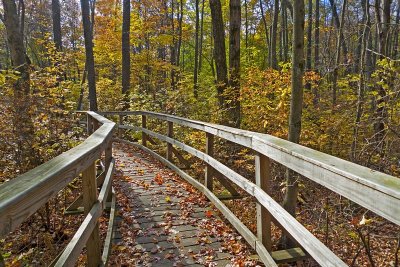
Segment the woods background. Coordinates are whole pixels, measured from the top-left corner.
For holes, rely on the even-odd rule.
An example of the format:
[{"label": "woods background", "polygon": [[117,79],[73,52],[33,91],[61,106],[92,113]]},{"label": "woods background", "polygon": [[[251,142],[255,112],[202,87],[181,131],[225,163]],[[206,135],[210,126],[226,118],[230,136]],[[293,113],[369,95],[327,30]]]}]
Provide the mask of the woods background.
[{"label": "woods background", "polygon": [[[399,99],[400,49],[400,1],[384,0],[310,0],[304,1],[274,0],[93,0],[70,1],[56,0],[2,0],[0,7],[0,92],[0,183],[7,181],[76,145],[82,130],[78,127],[71,128],[73,116],[71,112],[77,110],[146,110],[162,112],[269,134],[296,142],[311,148],[396,176],[400,176],[400,103]],[[349,264],[399,266],[399,230],[381,219],[369,221],[372,225],[361,224],[364,210],[308,182],[300,180],[300,195],[294,199],[300,202],[299,220],[304,220],[312,232],[323,239],[338,254],[350,258]],[[218,151],[219,158],[245,173],[255,172],[246,163],[253,159],[242,148],[232,148],[239,154],[231,158],[231,151]],[[285,170],[276,166],[274,173],[275,198],[282,201],[286,192]],[[205,136],[179,129],[177,136],[196,148],[205,143]],[[245,211],[246,203],[237,205],[236,212],[249,217],[247,223],[251,226],[253,213]],[[300,81],[293,78],[292,69],[298,67]],[[289,118],[297,115],[290,127],[298,132],[290,135]],[[292,96],[292,85],[302,90]],[[346,240],[345,250],[335,241]],[[292,47],[297,38],[303,45]],[[139,137],[132,133],[130,137],[133,141]],[[370,240],[378,242],[375,246],[370,245]]]}]

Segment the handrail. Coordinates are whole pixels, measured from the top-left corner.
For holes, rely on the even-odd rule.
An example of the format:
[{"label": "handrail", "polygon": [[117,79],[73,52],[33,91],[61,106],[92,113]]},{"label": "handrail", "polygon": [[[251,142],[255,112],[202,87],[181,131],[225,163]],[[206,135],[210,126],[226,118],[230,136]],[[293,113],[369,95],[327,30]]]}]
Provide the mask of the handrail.
[{"label": "handrail", "polygon": [[[18,227],[23,221],[34,213],[51,198],[58,194],[59,191],[65,187],[76,177],[81,173],[84,185],[83,200],[85,207],[85,213],[87,213],[99,205],[103,209],[103,200],[111,190],[111,178],[113,168],[111,150],[113,134],[115,129],[116,124],[94,112],[86,112],[88,121],[88,133],[91,134],[86,140],[79,145],[67,151],[47,162],[31,170],[0,186],[0,237],[7,235]],[[103,153],[105,153],[105,162],[107,174],[106,181],[103,186],[101,203],[96,199],[97,192],[95,169],[95,161],[100,158]],[[98,255],[98,259],[92,260],[98,262],[101,260],[101,255]],[[101,215],[102,209],[97,214]],[[93,245],[100,247],[100,244]],[[90,233],[94,234],[91,229]],[[88,251],[92,249],[88,247]]]},{"label": "handrail", "polygon": [[309,148],[266,134],[258,133],[215,124],[192,120],[171,115],[145,111],[125,111],[123,112],[99,112],[100,114],[109,115],[141,115],[153,117],[158,119],[175,123],[209,133],[254,150],[310,179],[339,194],[353,201],[400,226],[400,179],[371,169]]},{"label": "handrail", "polygon": [[[173,123],[205,132],[209,143],[211,136],[217,136],[249,148],[258,153],[255,159],[261,160],[263,167],[268,166],[267,162],[271,159],[322,185],[327,188],[357,203],[400,226],[400,179],[332,156],[291,142],[268,135],[179,117],[171,115],[145,111],[126,111],[122,112],[99,112],[104,115],[142,115],[142,127],[135,127],[127,125],[119,125],[119,128],[136,130],[142,132],[143,145],[146,146],[146,140],[151,136],[175,146],[199,158],[250,194],[256,198],[260,206],[266,209],[276,222],[296,240],[315,260],[323,266],[345,266],[345,264],[289,214],[265,192],[266,188],[262,186],[263,178],[256,184],[252,183],[220,162],[214,159],[211,154],[202,152],[172,138],[170,131]],[[146,126],[146,116],[168,122],[168,136],[148,130]],[[263,245],[269,247],[265,238],[259,235],[259,239],[263,239]],[[260,177],[260,163],[256,167],[256,172]],[[164,163],[172,167],[175,166],[167,159]],[[269,221],[268,217],[264,214],[263,221]],[[246,241],[257,241],[250,237]],[[206,184],[209,178],[206,173]],[[212,192],[208,189],[207,196]]]}]

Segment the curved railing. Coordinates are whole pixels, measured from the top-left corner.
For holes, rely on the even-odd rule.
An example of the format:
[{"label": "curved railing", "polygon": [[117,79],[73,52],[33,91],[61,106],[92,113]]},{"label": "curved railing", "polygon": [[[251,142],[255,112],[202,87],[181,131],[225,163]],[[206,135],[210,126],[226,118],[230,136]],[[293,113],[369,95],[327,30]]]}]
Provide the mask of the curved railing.
[{"label": "curved railing", "polygon": [[[171,115],[142,111],[126,111],[124,112],[99,112],[105,116],[117,115],[120,119],[119,128],[140,131],[142,132],[142,145],[137,145],[159,159],[191,183],[208,197],[246,240],[257,252],[263,262],[268,266],[276,266],[276,255],[271,250],[271,219],[277,224],[299,244],[304,251],[322,266],[346,266],[344,262],[339,258],[267,194],[270,180],[270,160],[273,160],[289,168],[303,176],[351,200],[400,226],[400,179],[370,169],[291,142],[268,135],[179,117]],[[218,173],[226,178],[257,199],[257,237],[212,193],[212,179]],[[256,184],[250,181],[220,162],[213,158],[213,143],[214,135],[251,149],[255,152]],[[205,186],[199,183],[172,163],[172,154],[179,156],[174,146],[187,152],[207,163],[205,181]],[[205,153],[174,139],[173,134],[173,123],[205,132],[207,140]],[[162,157],[146,147],[148,141],[154,142],[151,137],[167,142],[167,158]],[[147,129],[146,124],[147,118],[152,118],[167,122],[167,134],[165,135]],[[142,115],[142,127],[136,127],[128,125],[122,125],[122,117],[129,115]],[[304,256],[301,251],[291,251],[298,256]]]},{"label": "curved railing", "polygon": [[[89,266],[106,265],[110,249],[115,203],[115,199],[111,185],[114,168],[114,160],[112,156],[112,141],[115,123],[93,112],[87,112],[87,123],[89,136],[84,142],[62,154],[22,175],[0,186],[0,237],[5,236],[15,229],[27,218],[34,213],[61,190],[67,186],[72,180],[82,174],[83,193],[74,204],[78,207],[82,205],[81,209],[85,214],[85,219],[72,239],[62,253],[58,256],[52,265],[61,266],[73,266],[86,244]],[[102,255],[97,221],[102,214],[107,202],[111,202],[111,208],[109,225]],[[104,154],[105,171],[96,177],[96,162]],[[97,192],[97,186],[101,186],[101,191]]]}]

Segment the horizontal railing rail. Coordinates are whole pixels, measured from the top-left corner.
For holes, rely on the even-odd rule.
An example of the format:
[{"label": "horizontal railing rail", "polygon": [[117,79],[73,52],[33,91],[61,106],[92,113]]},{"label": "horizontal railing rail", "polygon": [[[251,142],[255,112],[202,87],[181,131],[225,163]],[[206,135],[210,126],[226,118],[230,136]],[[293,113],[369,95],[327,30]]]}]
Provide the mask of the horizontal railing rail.
[{"label": "horizontal railing rail", "polygon": [[[0,186],[0,237],[4,237],[17,228],[24,221],[81,174],[82,178],[83,195],[82,199],[83,209],[86,216],[82,224],[67,247],[57,259],[56,266],[73,266],[82,249],[86,244],[89,266],[96,266],[107,261],[108,253],[103,252],[104,256],[100,255],[100,242],[97,222],[103,211],[107,200],[115,204],[115,197],[112,193],[111,183],[114,169],[114,161],[112,157],[112,141],[116,124],[94,112],[87,112],[87,126],[89,137],[79,145],[67,151],[47,162],[31,170]],[[104,181],[98,198],[96,178],[96,162],[104,153],[105,174],[98,176]],[[106,241],[111,242],[109,235],[113,231],[109,231]],[[109,230],[112,226],[113,220],[110,216]],[[113,206],[109,215],[114,216]],[[109,249],[110,245],[105,243],[105,248]]]},{"label": "horizontal railing rail", "polygon": [[[346,266],[339,258],[267,194],[269,181],[270,160],[273,160],[287,167],[334,192],[351,200],[400,226],[400,179],[335,157],[273,136],[179,117],[171,115],[145,111],[135,111],[111,112],[98,112],[105,116],[119,116],[119,128],[138,131],[142,132],[142,148],[161,160],[180,174],[208,196],[259,254],[264,263],[271,264],[271,257],[265,253],[271,253],[270,226],[271,219],[285,231],[313,258],[323,266]],[[212,193],[212,179],[216,170],[258,200],[258,212],[257,219],[258,229],[256,238]],[[213,158],[213,143],[214,135],[251,149],[256,153],[256,185],[220,162]],[[202,185],[182,171],[171,162],[173,145],[193,155],[207,163],[205,185]],[[205,153],[174,139],[173,134],[173,123],[205,132],[207,141]],[[167,142],[167,155],[165,159],[146,147],[151,137]],[[152,118],[167,122],[167,134],[165,135],[147,129],[147,118]],[[127,125],[122,125],[122,117],[128,115],[138,115],[142,117],[142,126],[138,127]]]}]

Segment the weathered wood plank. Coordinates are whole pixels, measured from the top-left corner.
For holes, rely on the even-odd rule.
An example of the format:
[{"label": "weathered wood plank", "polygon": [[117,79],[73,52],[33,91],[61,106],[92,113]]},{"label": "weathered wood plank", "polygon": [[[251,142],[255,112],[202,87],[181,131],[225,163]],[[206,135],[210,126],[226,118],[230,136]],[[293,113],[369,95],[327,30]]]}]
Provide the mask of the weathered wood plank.
[{"label": "weathered wood plank", "polygon": [[152,136],[147,135],[146,138],[146,140],[152,144],[153,145],[158,145],[158,144],[155,140],[150,137]]},{"label": "weathered wood plank", "polygon": [[[142,130],[142,145],[146,147],[147,145],[147,140],[146,136],[147,137],[145,133]],[[142,126],[140,127],[144,128],[147,128],[147,122],[146,115],[142,115]]]},{"label": "weathered wood plank", "polygon": [[[211,166],[207,164],[205,168],[205,186],[211,191],[213,191],[213,176],[215,175],[215,171],[214,170]],[[207,133],[206,134],[206,154],[207,154],[211,157],[213,157],[214,151],[214,135]]]},{"label": "weathered wood plank", "polygon": [[291,249],[275,251],[271,253],[271,254],[274,259],[278,264],[281,263],[295,262],[299,260],[303,260],[307,258],[308,257],[303,251],[301,248],[291,248]]},{"label": "weathered wood plank", "polygon": [[127,125],[118,125],[119,130],[120,129],[124,129],[129,130],[139,131],[138,127]]},{"label": "weathered wood plank", "polygon": [[173,154],[177,157],[180,163],[184,164],[186,168],[190,168],[190,162],[183,157],[179,151],[170,144],[169,143],[167,144],[171,145]]},{"label": "weathered wood plank", "polygon": [[[262,242],[266,249],[271,252],[272,251],[271,230],[271,217],[267,210],[260,203],[256,203],[257,215],[257,235],[258,239]],[[270,160],[265,156],[261,154],[257,153],[255,156],[255,175],[256,185],[260,187],[263,190],[268,193],[271,181],[271,167]]]},{"label": "weathered wood plank", "polygon": [[222,186],[226,188],[230,193],[232,197],[236,197],[240,196],[240,195],[236,189],[232,184],[229,179],[228,179],[222,174],[214,170],[214,174],[216,178]]},{"label": "weathered wood plank", "polygon": [[[172,156],[172,152],[173,146],[169,143],[167,143],[166,157],[167,159],[168,160],[172,162],[173,160]],[[168,137],[173,138],[173,123],[171,122],[167,122],[167,135]]]},{"label": "weathered wood plank", "polygon": [[104,181],[103,185],[99,194],[98,201],[103,204],[103,209],[105,208],[105,204],[108,196],[111,189],[113,173],[114,173],[115,165],[115,160],[116,159],[112,158],[110,165],[107,172],[106,177]]},{"label": "weathered wood plank", "polygon": [[66,266],[74,266],[74,265],[86,243],[88,241],[91,234],[96,225],[98,219],[101,215],[102,211],[102,208],[99,202],[94,204],[89,213],[85,218],[83,222],[67,246],[57,262],[55,266],[59,267]]},{"label": "weathered wood plank", "polygon": [[109,219],[107,232],[104,244],[102,256],[102,260],[100,266],[107,266],[108,264],[109,256],[111,251],[112,245],[113,233],[115,226],[115,216],[116,202],[116,198],[114,188],[112,188],[112,197],[110,213]]},{"label": "weathered wood plank", "polygon": [[[78,194],[80,195],[65,209],[64,214],[69,215],[71,215],[83,213],[83,209],[82,202],[83,198],[82,194]],[[106,172],[104,171],[97,176],[96,181],[96,182],[98,186],[102,186],[106,175]]]},{"label": "weathered wood plank", "polygon": [[224,200],[228,200],[241,199],[245,197],[241,195],[232,196],[234,195],[228,194],[222,194],[220,195],[215,195],[219,198],[217,199]]},{"label": "weathered wood plank", "polygon": [[121,138],[122,136],[121,126],[120,128],[119,125],[123,125],[123,115],[119,115],[118,118],[118,137]]},{"label": "weathered wood plank", "polygon": [[110,141],[108,145],[107,144],[104,154],[105,152],[105,172],[107,172],[112,160],[112,141]]},{"label": "weathered wood plank", "polygon": [[[98,202],[97,196],[96,173],[96,166],[94,162],[86,169],[82,173],[83,202],[84,210],[85,217],[91,210],[92,206]],[[99,265],[101,259],[100,254],[100,247],[99,226],[97,221],[93,221],[94,227],[87,241],[86,245],[88,266],[90,267],[94,267]],[[104,183],[102,188],[107,187],[107,183]]]}]

